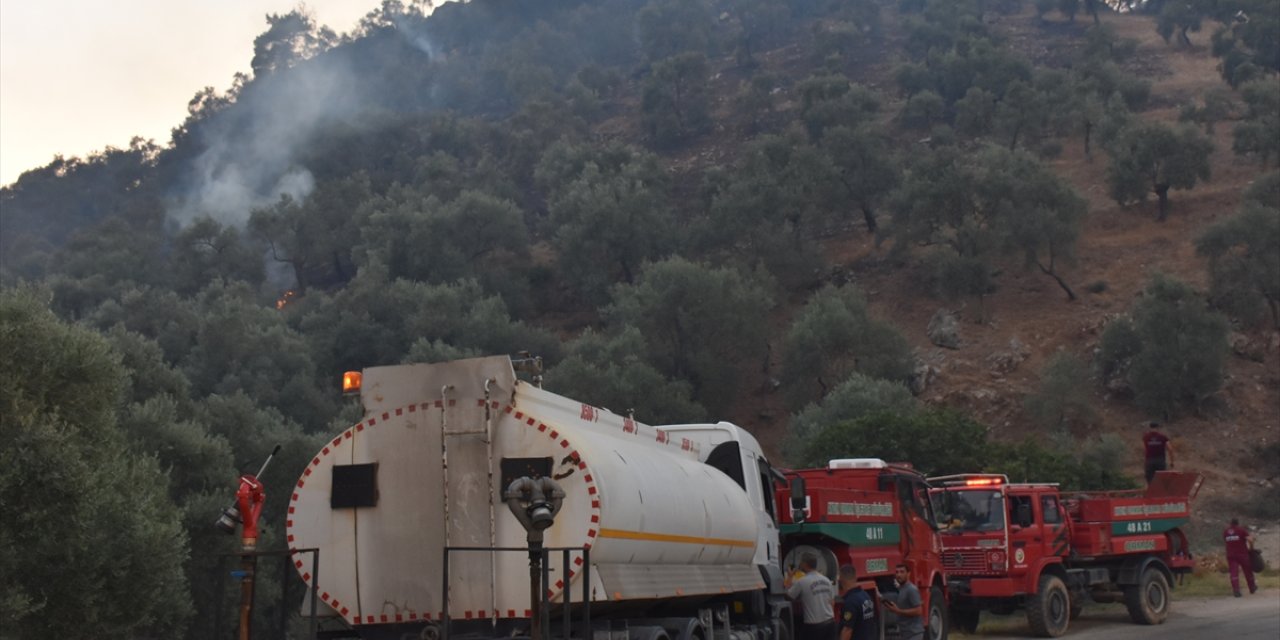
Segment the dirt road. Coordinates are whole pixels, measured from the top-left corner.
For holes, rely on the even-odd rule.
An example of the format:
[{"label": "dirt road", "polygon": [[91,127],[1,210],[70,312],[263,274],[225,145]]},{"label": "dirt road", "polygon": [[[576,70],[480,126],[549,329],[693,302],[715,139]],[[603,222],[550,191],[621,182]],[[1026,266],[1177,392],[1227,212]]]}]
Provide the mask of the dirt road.
[{"label": "dirt road", "polygon": [[[1199,598],[1174,601],[1168,620],[1161,626],[1142,626],[1131,624],[1123,607],[1086,608],[1080,619],[1073,621],[1065,638],[1084,640],[1124,640],[1135,639],[1168,640],[1275,640],[1280,637],[1280,591],[1272,589],[1241,598]],[[980,638],[1030,639],[1026,626],[1022,624],[1008,630],[983,632],[967,637]]]}]

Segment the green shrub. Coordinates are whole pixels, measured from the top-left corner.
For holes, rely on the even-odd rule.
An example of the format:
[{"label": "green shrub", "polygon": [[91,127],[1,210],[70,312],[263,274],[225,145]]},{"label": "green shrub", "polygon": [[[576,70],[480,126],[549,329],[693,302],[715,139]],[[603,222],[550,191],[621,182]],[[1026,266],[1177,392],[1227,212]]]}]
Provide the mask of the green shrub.
[{"label": "green shrub", "polygon": [[957,412],[946,410],[930,410],[913,413],[883,411],[869,414],[855,420],[832,423],[819,431],[806,443],[799,461],[805,466],[824,466],[828,460],[838,458],[880,458],[888,461],[909,462],[918,470],[929,475],[947,474],[981,470],[983,461],[987,454],[985,426]]}]

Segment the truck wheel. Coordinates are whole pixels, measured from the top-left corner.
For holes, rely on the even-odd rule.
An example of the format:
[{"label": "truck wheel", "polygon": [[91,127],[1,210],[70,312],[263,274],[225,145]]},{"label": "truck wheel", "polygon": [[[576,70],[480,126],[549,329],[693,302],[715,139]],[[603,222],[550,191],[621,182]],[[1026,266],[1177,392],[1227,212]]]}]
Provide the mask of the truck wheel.
[{"label": "truck wheel", "polygon": [[941,588],[934,586],[930,588],[930,603],[929,603],[926,634],[929,640],[945,640],[948,636],[948,618],[945,597]]},{"label": "truck wheel", "polygon": [[1065,633],[1069,625],[1070,607],[1070,595],[1063,581],[1055,575],[1045,574],[1040,577],[1038,592],[1028,597],[1027,604],[1027,617],[1030,628],[1035,635],[1043,637],[1059,637]]},{"label": "truck wheel", "polygon": [[958,630],[966,634],[971,634],[975,633],[979,625],[981,611],[977,609],[951,609],[950,614],[950,620],[953,628]]},{"label": "truck wheel", "polygon": [[1167,617],[1170,602],[1169,585],[1163,573],[1153,566],[1148,566],[1143,572],[1137,585],[1125,587],[1124,591],[1125,603],[1133,623],[1148,625],[1162,624]]},{"label": "truck wheel", "polygon": [[1084,607],[1082,601],[1073,597],[1071,601],[1069,616],[1070,620],[1076,620],[1082,613]]}]

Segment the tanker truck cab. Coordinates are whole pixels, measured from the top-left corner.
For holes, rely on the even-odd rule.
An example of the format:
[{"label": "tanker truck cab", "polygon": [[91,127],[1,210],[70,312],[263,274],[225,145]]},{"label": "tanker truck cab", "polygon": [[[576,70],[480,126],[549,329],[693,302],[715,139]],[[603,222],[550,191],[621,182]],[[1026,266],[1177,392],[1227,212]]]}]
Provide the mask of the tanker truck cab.
[{"label": "tanker truck cab", "polygon": [[757,534],[753,560],[765,586],[742,603],[743,611],[765,624],[766,619],[773,638],[787,639],[794,638],[791,602],[786,598],[781,559],[781,546],[775,500],[776,492],[784,476],[771,466],[754,436],[735,425],[724,421],[712,424],[663,425],[656,428],[674,440],[693,442],[699,451],[699,460],[729,477],[742,489],[752,508]]},{"label": "tanker truck cab", "polygon": [[686,439],[697,444],[702,462],[721,471],[735,481],[745,492],[754,508],[758,529],[758,534],[754,561],[771,582],[776,579],[780,589],[782,576],[777,517],[775,510],[775,491],[783,476],[772,467],[763,453],[757,440],[750,433],[731,423],[722,421],[714,424],[661,425],[656,428],[672,437]]}]

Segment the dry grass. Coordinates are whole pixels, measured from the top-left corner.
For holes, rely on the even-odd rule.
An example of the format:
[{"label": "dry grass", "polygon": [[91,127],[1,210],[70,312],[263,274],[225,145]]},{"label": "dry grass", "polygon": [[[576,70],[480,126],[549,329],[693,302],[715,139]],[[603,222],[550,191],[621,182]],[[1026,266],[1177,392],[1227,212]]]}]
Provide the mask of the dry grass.
[{"label": "dry grass", "polygon": [[[1198,597],[1231,596],[1231,590],[1228,573],[1224,570],[1198,570],[1185,578],[1183,584],[1177,586],[1173,593],[1175,600]],[[1255,574],[1255,579],[1259,589],[1273,589],[1280,588],[1280,570],[1270,568],[1260,574]],[[1243,574],[1240,578],[1242,590],[1248,590]]]}]

